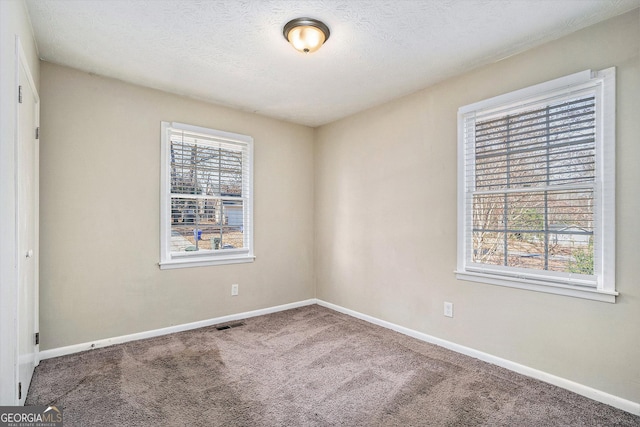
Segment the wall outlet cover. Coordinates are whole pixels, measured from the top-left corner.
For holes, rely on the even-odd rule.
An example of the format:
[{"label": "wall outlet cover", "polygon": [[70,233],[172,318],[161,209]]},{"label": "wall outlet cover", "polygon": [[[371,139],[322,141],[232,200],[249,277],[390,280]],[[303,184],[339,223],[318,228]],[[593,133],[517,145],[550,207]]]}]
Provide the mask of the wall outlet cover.
[{"label": "wall outlet cover", "polygon": [[453,303],[449,302],[444,302],[444,316],[449,317],[453,317]]}]

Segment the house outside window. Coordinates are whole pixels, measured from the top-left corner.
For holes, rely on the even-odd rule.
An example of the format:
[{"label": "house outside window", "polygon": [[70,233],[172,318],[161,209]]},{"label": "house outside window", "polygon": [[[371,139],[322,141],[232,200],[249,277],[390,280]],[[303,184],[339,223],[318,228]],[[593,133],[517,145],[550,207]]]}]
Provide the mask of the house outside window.
[{"label": "house outside window", "polygon": [[458,116],[458,255],[456,275],[459,279],[611,302],[615,302],[615,112],[615,68],[596,72],[586,71],[459,108]]},{"label": "house outside window", "polygon": [[178,123],[161,122],[161,258],[160,265],[162,269],[248,262],[254,261],[253,248],[253,139],[248,136]]}]

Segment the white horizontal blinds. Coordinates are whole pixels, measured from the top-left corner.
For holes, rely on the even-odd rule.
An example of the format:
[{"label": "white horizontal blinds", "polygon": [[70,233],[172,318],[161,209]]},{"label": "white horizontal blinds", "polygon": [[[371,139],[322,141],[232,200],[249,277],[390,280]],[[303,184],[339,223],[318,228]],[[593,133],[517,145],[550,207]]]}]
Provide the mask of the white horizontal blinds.
[{"label": "white horizontal blinds", "polygon": [[248,178],[249,174],[248,152],[245,144],[235,144],[204,135],[172,129],[169,136],[170,140],[169,152],[171,196],[171,252],[220,251],[227,251],[247,248],[247,240],[245,234],[249,226],[246,208],[249,192]]},{"label": "white horizontal blinds", "polygon": [[469,253],[472,263],[586,275],[593,275],[594,197],[596,174],[596,100],[593,92],[584,91],[559,98],[554,98],[524,107],[520,105],[482,116],[482,112],[466,117],[465,128],[467,151],[474,157],[467,160],[467,188],[471,211]]}]

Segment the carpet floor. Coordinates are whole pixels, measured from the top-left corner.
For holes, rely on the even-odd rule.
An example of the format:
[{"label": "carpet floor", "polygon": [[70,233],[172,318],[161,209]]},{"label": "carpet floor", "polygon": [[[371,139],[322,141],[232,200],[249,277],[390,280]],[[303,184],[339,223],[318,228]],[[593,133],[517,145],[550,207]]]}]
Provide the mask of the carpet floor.
[{"label": "carpet floor", "polygon": [[64,426],[447,426],[640,426],[640,417],[591,400],[571,392],[315,305],[247,319],[243,325],[224,330],[210,327],[108,347],[42,361],[35,371],[27,399],[27,405],[54,405],[63,409]]}]

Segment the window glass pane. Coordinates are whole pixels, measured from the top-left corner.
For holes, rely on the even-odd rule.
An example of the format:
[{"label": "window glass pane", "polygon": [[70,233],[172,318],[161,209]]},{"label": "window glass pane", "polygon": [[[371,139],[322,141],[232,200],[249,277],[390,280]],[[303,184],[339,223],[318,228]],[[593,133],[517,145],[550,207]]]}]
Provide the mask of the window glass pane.
[{"label": "window glass pane", "polygon": [[180,227],[172,228],[171,241],[171,252],[185,252],[207,250],[240,249],[244,247],[244,235],[242,229],[235,227],[203,225],[197,228]]},{"label": "window glass pane", "polygon": [[594,190],[575,190],[567,191],[555,190],[551,191],[475,195],[473,199],[473,229],[472,240],[473,250],[472,261],[478,263],[572,273],[593,274]]},{"label": "window glass pane", "polygon": [[190,198],[186,197],[171,197],[171,252],[185,252],[205,250],[214,250],[244,248],[244,202],[237,200]]},{"label": "window glass pane", "polygon": [[172,226],[190,226],[196,224],[220,224],[221,218],[222,201],[219,199],[200,199],[181,197],[171,197],[171,222]]},{"label": "window glass pane", "polygon": [[504,233],[493,231],[473,231],[473,253],[472,262],[493,265],[504,265]]},{"label": "window glass pane", "polygon": [[595,100],[592,95],[573,99],[565,100],[556,104],[477,122],[475,126],[475,182],[477,191],[524,187],[541,187],[551,185],[573,184],[593,181],[595,177]]},{"label": "window glass pane", "polygon": [[243,240],[244,238],[242,229],[237,227],[224,227],[222,231],[222,249],[226,249],[243,248]]},{"label": "window glass pane", "polygon": [[184,142],[179,135],[173,135],[171,143],[170,155],[171,179],[171,192],[179,194],[201,194],[213,196],[242,196],[243,173],[242,156],[241,152],[213,146],[200,144],[196,142]]}]

